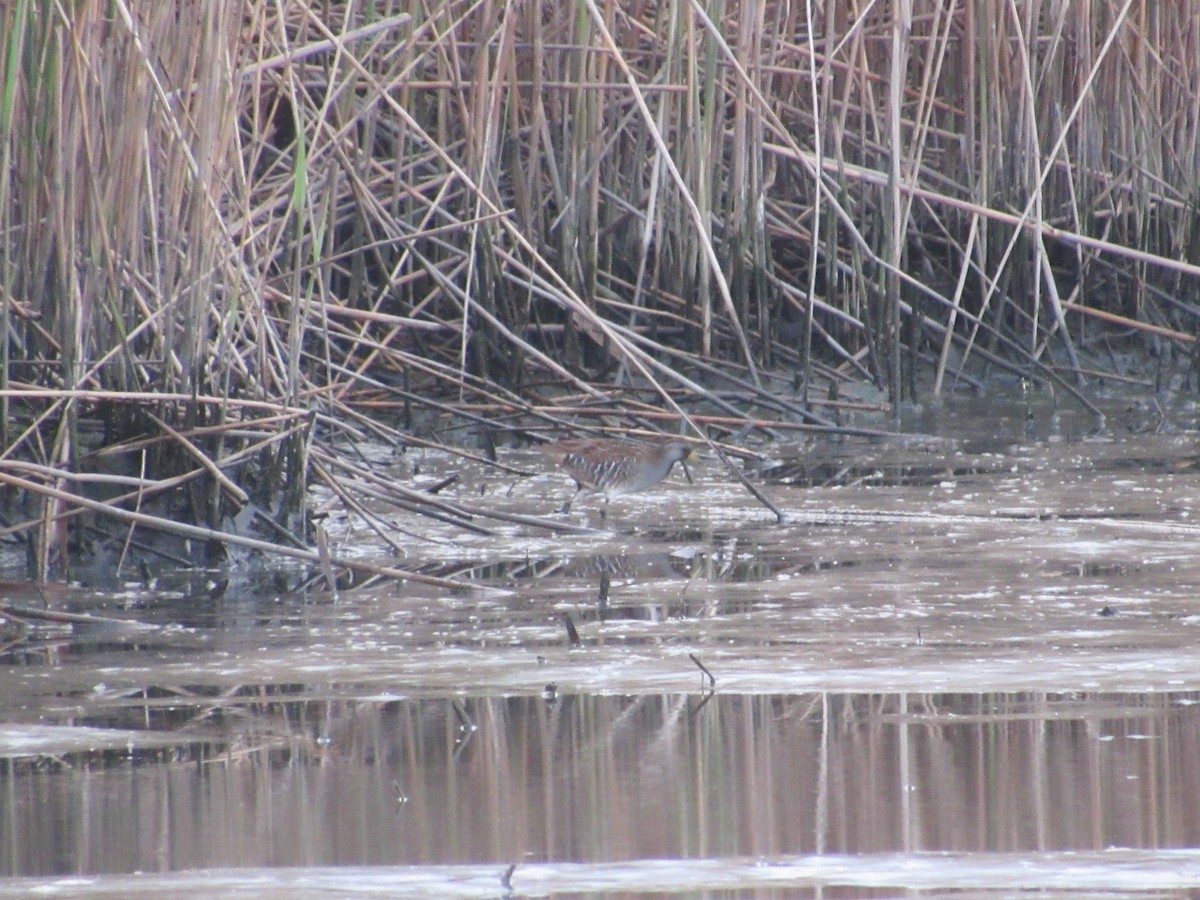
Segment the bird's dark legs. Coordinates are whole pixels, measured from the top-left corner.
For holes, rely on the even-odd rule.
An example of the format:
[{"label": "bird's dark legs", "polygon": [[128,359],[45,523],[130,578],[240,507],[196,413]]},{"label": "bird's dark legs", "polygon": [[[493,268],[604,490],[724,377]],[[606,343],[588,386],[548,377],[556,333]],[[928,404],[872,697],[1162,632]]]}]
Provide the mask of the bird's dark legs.
[{"label": "bird's dark legs", "polygon": [[599,491],[594,488],[579,484],[574,495],[563,504],[559,511],[560,514],[564,514],[569,513],[574,502],[579,498],[581,494],[588,494],[603,493],[604,497],[604,504],[601,508],[600,513],[601,519],[606,518],[609,499],[608,493]]},{"label": "bird's dark legs", "polygon": [[569,513],[572,505],[581,493],[587,492],[589,490],[583,485],[577,483],[577,489],[573,496],[566,501],[560,509],[560,514],[564,514]]}]

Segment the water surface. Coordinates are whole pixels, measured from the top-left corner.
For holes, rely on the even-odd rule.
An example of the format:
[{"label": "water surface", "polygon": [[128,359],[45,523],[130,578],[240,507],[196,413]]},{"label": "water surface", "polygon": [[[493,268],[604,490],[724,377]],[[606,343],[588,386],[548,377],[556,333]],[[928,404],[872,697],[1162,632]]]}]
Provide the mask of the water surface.
[{"label": "water surface", "polygon": [[[391,583],[335,592],[302,588],[308,575],[279,561],[216,573],[163,571],[44,594],[9,585],[7,603],[104,618],[104,622],[27,622],[0,646],[0,871],[0,892],[289,896],[349,892],[420,896],[545,896],[753,891],[756,896],[867,896],[1022,893],[1109,897],[1200,889],[1199,561],[1200,476],[1190,407],[1140,434],[1122,427],[1117,403],[1105,428],[1051,406],[1020,402],[996,407],[983,428],[950,405],[907,423],[924,437],[761,445],[760,485],[789,516],[782,525],[711,460],[658,490],[607,504],[586,500],[564,520],[587,529],[573,535],[493,520],[486,536],[379,507],[403,541],[404,565],[467,582],[463,591]],[[391,475],[418,485],[460,475],[439,497],[550,518],[571,486],[532,451],[512,449],[505,460],[539,475],[505,478],[434,453],[408,454],[391,462]],[[392,553],[360,526],[341,518],[328,524],[339,551],[392,563]]]}]

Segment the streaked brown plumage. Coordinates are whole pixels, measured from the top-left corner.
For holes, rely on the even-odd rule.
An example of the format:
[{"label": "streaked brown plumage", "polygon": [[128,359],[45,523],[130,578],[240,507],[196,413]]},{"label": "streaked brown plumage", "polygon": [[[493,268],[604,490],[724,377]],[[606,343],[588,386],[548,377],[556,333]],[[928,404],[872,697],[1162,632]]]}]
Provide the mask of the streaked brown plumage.
[{"label": "streaked brown plumage", "polygon": [[540,451],[563,468],[577,483],[577,492],[561,508],[566,513],[580,494],[603,493],[606,499],[613,495],[640,492],[658,484],[668,475],[676,462],[681,462],[690,482],[685,463],[699,459],[694,450],[684,442],[676,440],[637,442],[615,439],[569,439],[539,446]]}]

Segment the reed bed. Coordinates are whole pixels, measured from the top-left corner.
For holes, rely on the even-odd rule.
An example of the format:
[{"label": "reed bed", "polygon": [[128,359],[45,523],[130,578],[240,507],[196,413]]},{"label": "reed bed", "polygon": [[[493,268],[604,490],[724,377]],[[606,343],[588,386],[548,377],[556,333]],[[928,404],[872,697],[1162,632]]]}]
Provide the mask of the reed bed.
[{"label": "reed bed", "polygon": [[[498,466],[494,447],[575,428],[682,431],[736,453],[747,434],[835,428],[846,385],[866,385],[891,409],[1001,370],[1073,390],[1097,376],[1153,383],[1178,369],[1194,382],[1200,259],[1200,23],[1189,0],[1062,4],[1055,0],[747,2],[387,2],[383,0],[161,2],[14,0],[0,8],[5,57],[0,104],[1,483],[6,484],[5,533],[22,539],[40,578],[64,572],[96,526],[122,562],[146,533],[204,542],[214,554],[261,539],[303,555],[320,536],[303,512],[307,486],[317,478],[368,521],[365,497],[476,529],[496,511],[464,508],[380,479],[352,445],[444,446]],[[1160,360],[1158,369],[1132,367],[1119,350]]]}]

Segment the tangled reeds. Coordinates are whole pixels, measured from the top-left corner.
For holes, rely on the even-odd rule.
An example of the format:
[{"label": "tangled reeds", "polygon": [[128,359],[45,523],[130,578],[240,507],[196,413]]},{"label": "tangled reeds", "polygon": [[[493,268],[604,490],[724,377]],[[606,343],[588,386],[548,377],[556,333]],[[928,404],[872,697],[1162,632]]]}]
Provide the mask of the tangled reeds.
[{"label": "tangled reeds", "polygon": [[[61,570],[78,547],[84,510],[140,530],[162,531],[224,545],[250,528],[305,553],[314,535],[301,510],[314,473],[353,503],[373,474],[335,449],[350,440],[476,446],[584,424],[685,430],[717,442],[748,430],[833,426],[838,384],[865,382],[893,407],[999,368],[1073,389],[1093,375],[1130,379],[1112,348],[1176,348],[1192,360],[1200,273],[1200,23],[1187,0],[1065,4],[1042,0],[763,3],[351,0],[167,2],[13,0],[0,8],[5,60],[0,105],[0,417],[8,535],[21,535],[42,578]],[[466,525],[481,514],[394,493],[394,503]]]}]

